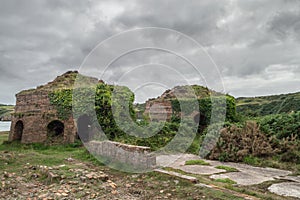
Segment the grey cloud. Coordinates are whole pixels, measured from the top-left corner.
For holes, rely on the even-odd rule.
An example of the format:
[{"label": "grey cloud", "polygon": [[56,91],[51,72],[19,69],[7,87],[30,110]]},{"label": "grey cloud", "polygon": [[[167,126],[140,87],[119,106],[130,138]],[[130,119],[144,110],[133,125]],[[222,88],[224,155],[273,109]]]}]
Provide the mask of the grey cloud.
[{"label": "grey cloud", "polygon": [[[8,87],[0,92],[0,103],[13,103],[15,93],[22,89],[33,87],[47,82],[69,69],[78,69],[83,60],[98,43],[119,32],[130,29],[148,26],[154,26],[173,29],[188,35],[201,43],[210,54],[223,73],[226,83],[225,87],[237,96],[246,95],[244,88],[248,84],[242,80],[249,80],[249,88],[247,94],[261,94],[282,91],[282,85],[289,87],[289,91],[296,91],[300,89],[295,85],[299,81],[300,45],[300,2],[296,0],[247,0],[243,1],[233,0],[188,1],[172,0],[159,1],[117,0],[98,1],[94,0],[83,1],[55,0],[28,0],[24,1],[10,0],[0,1],[0,84]],[[269,82],[262,81],[268,78],[265,70],[274,65],[288,66],[287,70],[291,76],[286,81],[277,79]],[[128,66],[142,62],[149,62],[142,55],[126,56],[116,67],[122,68],[119,72],[126,71]],[[179,67],[180,62],[165,55],[153,53],[148,58],[173,66]],[[170,38],[159,33],[152,33],[152,35],[144,35],[140,38],[132,38],[136,40],[150,39],[149,44],[155,44]],[[103,57],[108,57],[114,54],[112,47],[105,50]],[[179,51],[194,52],[185,43]],[[87,64],[93,67],[99,63],[94,60]],[[254,83],[263,85],[258,89],[250,86]],[[183,72],[191,77],[191,71],[183,68]],[[127,41],[116,45],[122,46],[132,41]],[[140,91],[141,95],[149,93]],[[229,76],[233,81],[227,81]],[[261,79],[254,79],[255,75]],[[177,45],[181,44],[178,38]],[[160,77],[153,72],[154,76]],[[167,78],[162,75],[161,79]]]},{"label": "grey cloud", "polygon": [[300,39],[300,7],[299,10],[292,12],[279,12],[270,22],[269,27],[269,31],[273,33],[276,37],[276,38],[281,40],[290,39]]}]

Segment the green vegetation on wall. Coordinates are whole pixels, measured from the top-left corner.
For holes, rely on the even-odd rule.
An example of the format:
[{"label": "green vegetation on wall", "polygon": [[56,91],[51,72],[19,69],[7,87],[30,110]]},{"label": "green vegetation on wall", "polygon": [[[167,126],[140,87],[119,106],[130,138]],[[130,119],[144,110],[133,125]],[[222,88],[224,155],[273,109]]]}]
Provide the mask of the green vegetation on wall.
[{"label": "green vegetation on wall", "polygon": [[[90,114],[96,111],[97,119],[102,129],[108,137],[109,139],[113,139],[119,135],[125,134],[116,126],[115,117],[119,117],[120,121],[124,117],[130,117],[134,120],[135,116],[132,104],[133,106],[134,95],[127,87],[115,86],[111,86],[103,83],[99,83],[96,87],[87,87],[79,88],[73,91],[72,89],[62,89],[54,91],[49,93],[50,103],[55,106],[58,116],[61,120],[65,120],[69,118],[73,110],[74,118],[78,118],[80,114],[81,115],[86,114],[91,117]],[[124,109],[126,103],[129,110],[130,116],[127,116]],[[75,97],[72,103],[73,95],[76,95],[76,99]],[[94,100],[90,99],[94,97]],[[113,109],[115,115],[113,115]],[[75,105],[73,108],[73,104]]]},{"label": "green vegetation on wall", "polygon": [[69,118],[71,114],[72,110],[72,90],[70,89],[66,89],[62,90],[57,90],[50,93],[49,94],[50,103],[55,106],[58,116],[61,120],[65,120]]},{"label": "green vegetation on wall", "polygon": [[[212,108],[213,104],[214,106],[216,117],[215,122],[223,122],[221,121],[225,115],[225,120],[228,121],[233,122],[237,120],[236,117],[236,110],[235,101],[234,97],[227,95],[226,94],[225,100],[223,96],[215,97],[209,97],[198,99],[198,106],[194,101],[194,100],[185,99],[181,99],[180,101],[176,99],[172,100],[171,101],[173,113],[176,117],[181,111],[181,107],[186,113],[183,114],[189,115],[194,111],[200,111],[201,116],[206,116],[202,119],[200,119],[200,125],[206,125],[210,124]],[[226,105],[223,104],[226,102]],[[196,107],[199,106],[198,108]]]}]

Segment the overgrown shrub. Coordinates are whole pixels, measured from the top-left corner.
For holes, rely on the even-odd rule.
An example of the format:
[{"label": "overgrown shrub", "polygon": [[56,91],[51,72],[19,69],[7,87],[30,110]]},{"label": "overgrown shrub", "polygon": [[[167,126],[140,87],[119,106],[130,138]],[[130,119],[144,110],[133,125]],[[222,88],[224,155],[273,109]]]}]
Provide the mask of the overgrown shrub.
[{"label": "overgrown shrub", "polygon": [[[171,100],[172,108],[173,112],[173,116],[177,116],[181,111],[181,106],[184,110],[186,115],[190,114],[194,111],[200,111],[201,116],[205,117],[201,118],[199,124],[201,125],[205,125],[205,126],[211,123],[223,122],[224,121],[235,122],[237,121],[236,112],[236,108],[235,101],[234,97],[230,96],[231,95],[227,95],[225,96],[209,97],[198,99],[198,105],[194,103],[194,100],[184,99],[177,100],[179,99],[177,99]],[[214,117],[213,121],[211,121],[212,111],[212,106],[214,106]]]},{"label": "overgrown shrub", "polygon": [[258,126],[256,122],[252,121],[247,121],[242,128],[232,125],[228,127],[222,128],[220,131],[220,136],[216,145],[208,155],[208,159],[218,159],[224,161],[242,161],[247,155],[260,156],[268,156],[273,154],[273,150],[270,143],[269,138],[267,138],[265,134],[262,133]]},{"label": "overgrown shrub", "polygon": [[258,119],[258,122],[262,131],[268,136],[275,136],[276,138],[280,140],[284,138],[293,137],[297,137],[299,140],[300,134],[300,111],[288,114],[284,113],[286,114],[269,115]]}]

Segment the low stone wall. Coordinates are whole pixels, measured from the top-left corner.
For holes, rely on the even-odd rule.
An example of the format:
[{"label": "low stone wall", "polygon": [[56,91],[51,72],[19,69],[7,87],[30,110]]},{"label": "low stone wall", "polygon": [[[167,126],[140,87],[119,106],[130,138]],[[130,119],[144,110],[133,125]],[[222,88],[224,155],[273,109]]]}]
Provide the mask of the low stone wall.
[{"label": "low stone wall", "polygon": [[91,141],[87,144],[88,146],[89,151],[94,154],[100,156],[102,156],[108,158],[112,161],[115,162],[124,163],[130,165],[134,167],[145,169],[153,169],[156,165],[156,156],[152,154],[151,155],[150,149],[149,147],[139,146],[130,145],[117,142],[110,141],[106,140],[108,141]]}]

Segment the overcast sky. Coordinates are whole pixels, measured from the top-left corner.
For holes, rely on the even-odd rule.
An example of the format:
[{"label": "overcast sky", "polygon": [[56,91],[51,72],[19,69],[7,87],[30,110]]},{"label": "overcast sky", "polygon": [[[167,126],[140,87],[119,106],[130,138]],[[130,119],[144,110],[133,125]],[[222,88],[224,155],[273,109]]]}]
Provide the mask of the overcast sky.
[{"label": "overcast sky", "polygon": [[[0,82],[1,86],[0,103],[15,103],[14,94],[21,90],[35,87],[49,81],[68,70],[78,70],[84,60],[95,46],[104,40],[123,31],[145,27],[157,27],[175,30],[192,38],[201,44],[218,67],[224,84],[225,92],[235,96],[254,96],[294,92],[300,91],[300,1],[296,0],[202,0],[187,1],[177,0],[135,0],[106,1],[102,0],[73,1],[67,0],[0,0]],[[144,83],[144,92],[140,92],[139,99],[156,96],[168,86],[183,83],[174,81],[176,76],[171,69],[174,65],[178,73],[180,63],[183,69],[179,74],[187,77],[191,71],[175,57],[170,58],[171,54],[150,50],[129,54],[111,65],[110,75],[119,73],[119,78],[128,75],[128,68],[148,64],[147,73],[137,70],[133,73],[135,77],[148,77],[147,81],[151,83],[151,77],[155,77],[154,85],[159,86],[160,91]],[[163,42],[165,35],[156,34],[143,34],[143,40],[150,38],[153,44]],[[109,45],[104,51],[108,54],[112,54],[116,50]],[[141,38],[132,37],[126,42],[130,43]],[[172,80],[165,84],[160,84],[158,80]],[[183,44],[185,52],[189,51],[189,46]],[[139,90],[135,85],[133,90]]]}]

